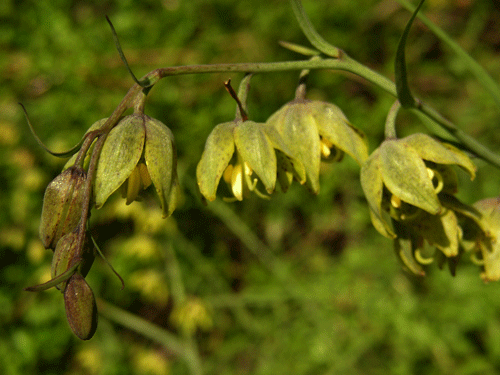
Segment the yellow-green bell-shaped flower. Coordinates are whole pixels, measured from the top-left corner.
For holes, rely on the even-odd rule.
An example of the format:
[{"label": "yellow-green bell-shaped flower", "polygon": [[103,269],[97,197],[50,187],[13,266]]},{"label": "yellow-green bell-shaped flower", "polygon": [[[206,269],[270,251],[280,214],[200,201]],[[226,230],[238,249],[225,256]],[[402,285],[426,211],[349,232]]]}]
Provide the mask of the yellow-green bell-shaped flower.
[{"label": "yellow-green bell-shaped flower", "polygon": [[444,212],[438,194],[452,194],[456,192],[457,186],[457,177],[451,166],[457,165],[469,173],[472,180],[475,176],[475,167],[467,155],[451,145],[439,142],[426,134],[414,134],[405,138],[385,140],[378,149],[373,152],[363,165],[361,169],[361,185],[369,205],[370,213],[373,225],[380,233],[389,238],[396,238],[391,222],[391,218],[400,221],[408,221],[415,220],[422,211],[430,215],[428,219],[433,215],[440,215],[434,218],[441,222],[443,229],[450,228],[456,225],[456,219]]},{"label": "yellow-green bell-shaped flower", "polygon": [[471,237],[471,232],[473,233],[471,238],[467,238],[472,242],[472,249],[466,249],[473,251],[475,256],[475,262],[482,266],[483,270],[481,277],[485,282],[492,281],[496,281],[500,280],[500,198],[488,198],[475,203],[473,206],[479,213],[480,218],[474,220],[474,224],[469,222],[469,226],[465,227],[468,236]]},{"label": "yellow-green bell-shaped flower", "polygon": [[[247,120],[236,119],[236,120],[217,125],[210,134],[207,139],[201,159],[197,167],[197,180],[201,194],[209,201],[215,200],[217,188],[222,176],[226,180],[235,198],[241,201],[251,190],[261,196],[256,187],[258,179],[252,179],[252,174],[255,172],[269,194],[275,190],[277,175],[286,174],[290,167],[286,163],[297,164],[296,169],[305,171],[299,161],[288,159],[290,152],[275,129],[265,124]],[[288,181],[286,177],[279,180]]]},{"label": "yellow-green bell-shaped flower", "polygon": [[361,131],[351,125],[341,110],[333,104],[320,101],[313,101],[300,98],[287,103],[267,120],[267,124],[275,128],[281,136],[285,144],[291,152],[292,157],[300,161],[305,168],[308,187],[315,193],[319,193],[320,160],[340,159],[344,151],[356,160],[361,166],[368,156],[368,149],[366,137]]},{"label": "yellow-green bell-shaped flower", "polygon": [[117,125],[109,132],[102,149],[97,167],[94,188],[95,203],[97,208],[101,207],[112,193],[124,185],[122,189],[128,204],[137,199],[140,192],[152,183],[159,197],[164,217],[169,216],[175,209],[179,193],[178,179],[176,169],[176,153],[173,134],[168,127],[161,122],[144,114],[132,114],[121,119]]}]

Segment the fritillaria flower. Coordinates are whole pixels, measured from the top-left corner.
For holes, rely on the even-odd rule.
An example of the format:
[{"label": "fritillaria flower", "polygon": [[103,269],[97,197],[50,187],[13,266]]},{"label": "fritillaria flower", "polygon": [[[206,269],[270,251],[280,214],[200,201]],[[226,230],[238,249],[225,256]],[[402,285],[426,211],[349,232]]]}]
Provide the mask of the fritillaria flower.
[{"label": "fritillaria flower", "polygon": [[367,199],[373,225],[382,235],[396,240],[396,250],[406,265],[416,273],[423,273],[413,259],[414,252],[419,257],[425,239],[431,245],[437,247],[447,258],[456,257],[459,252],[459,244],[462,237],[462,233],[451,197],[456,193],[458,187],[457,176],[452,166],[456,165],[467,171],[473,180],[475,173],[475,167],[466,154],[452,146],[438,141],[425,134],[414,134],[402,139],[387,139],[370,156],[361,168],[361,185]]},{"label": "fritillaria flower", "polygon": [[368,156],[368,148],[366,138],[363,132],[351,125],[341,110],[334,104],[318,101],[312,101],[299,97],[283,106],[268,119],[267,123],[278,131],[287,147],[290,151],[293,158],[297,159],[305,168],[307,184],[316,195],[319,191],[319,184],[320,164],[321,160],[329,161],[341,159],[344,152],[350,155],[361,165]]},{"label": "fritillaria flower", "polygon": [[175,209],[177,202],[179,190],[176,168],[176,153],[173,135],[169,128],[160,121],[143,114],[133,114],[123,118],[109,133],[103,146],[98,162],[94,186],[95,204],[97,208],[101,207],[112,193],[121,187],[128,204],[139,198],[140,192],[153,184],[159,197],[164,217],[169,216]]}]

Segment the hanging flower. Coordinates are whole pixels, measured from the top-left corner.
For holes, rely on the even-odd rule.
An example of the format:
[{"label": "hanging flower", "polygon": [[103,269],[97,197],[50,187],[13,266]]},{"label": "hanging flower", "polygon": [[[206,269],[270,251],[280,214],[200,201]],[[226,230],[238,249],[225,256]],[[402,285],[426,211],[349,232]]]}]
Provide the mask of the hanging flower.
[{"label": "hanging flower", "polygon": [[497,197],[484,199],[473,204],[474,212],[466,216],[463,224],[464,232],[464,238],[463,245],[466,251],[470,253],[473,261],[482,268],[481,277],[485,282],[500,280],[500,198]]},{"label": "hanging flower", "polygon": [[123,118],[109,133],[102,148],[97,167],[94,187],[95,203],[97,208],[101,207],[112,193],[121,187],[128,204],[139,198],[140,192],[153,184],[159,197],[164,217],[169,216],[175,209],[179,193],[179,188],[176,167],[176,154],[173,135],[169,128],[159,121],[143,114],[133,114]]},{"label": "hanging flower", "polygon": [[[288,159],[290,152],[275,129],[265,124],[237,118],[233,121],[220,124],[215,127],[208,137],[205,146],[201,159],[197,167],[197,179],[201,194],[209,201],[215,200],[217,188],[221,177],[228,183],[235,199],[240,201],[252,191],[262,197],[266,196],[258,191],[256,186],[259,178],[269,194],[274,191],[278,174],[284,174],[291,168],[286,163],[298,163],[297,169],[303,169],[298,161]],[[252,178],[254,173],[258,178]]]},{"label": "hanging flower", "polygon": [[426,134],[414,134],[402,139],[389,139],[383,142],[378,149],[373,152],[361,168],[361,184],[369,205],[371,219],[374,226],[382,235],[395,240],[396,251],[408,268],[417,273],[423,273],[413,257],[416,252],[421,264],[426,262],[420,255],[425,240],[449,258],[458,256],[462,233],[455,210],[456,203],[450,198],[457,191],[458,185],[456,173],[451,166],[457,165],[469,173],[472,180],[475,175],[475,167],[467,155],[450,145],[438,142]]},{"label": "hanging flower", "polygon": [[312,101],[300,97],[285,105],[271,116],[266,122],[278,131],[293,157],[301,162],[305,169],[307,184],[314,193],[319,193],[320,160],[330,161],[342,159],[344,152],[350,155],[361,165],[368,156],[367,140],[363,132],[351,125],[341,110],[333,104],[319,101]]}]

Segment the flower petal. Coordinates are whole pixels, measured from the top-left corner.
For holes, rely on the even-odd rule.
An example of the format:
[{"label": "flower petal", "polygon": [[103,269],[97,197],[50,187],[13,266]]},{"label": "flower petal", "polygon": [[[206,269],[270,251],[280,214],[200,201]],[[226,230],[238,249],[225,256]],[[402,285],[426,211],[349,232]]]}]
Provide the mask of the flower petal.
[{"label": "flower petal", "polygon": [[326,139],[338,148],[345,152],[355,159],[360,166],[365,161],[368,157],[368,146],[367,139],[364,133],[351,125],[340,108],[333,104],[325,102],[315,101],[308,103],[312,110],[313,115],[316,120],[319,135]]},{"label": "flower petal", "polygon": [[234,142],[242,158],[258,176],[269,193],[273,193],[276,183],[277,167],[276,152],[271,142],[262,128],[265,124],[256,123],[252,121],[245,121],[234,128]]},{"label": "flower petal", "polygon": [[144,117],[136,115],[130,115],[121,120],[110,132],[107,137],[102,149],[97,167],[94,192],[95,194],[96,207],[100,208],[112,193],[118,189],[131,174],[140,159],[143,150],[145,137]]},{"label": "flower petal", "polygon": [[425,160],[431,161],[438,164],[454,164],[459,166],[469,173],[471,179],[474,179],[476,168],[468,156],[463,152],[449,144],[439,142],[428,135],[420,133],[416,133],[404,138],[401,141],[407,144],[415,150],[416,150],[420,157]]},{"label": "flower petal", "polygon": [[474,203],[474,207],[482,214],[481,226],[485,234],[479,243],[482,256],[484,270],[481,274],[481,278],[486,282],[491,281],[496,281],[500,280],[500,198],[496,197],[494,198],[488,198]]},{"label": "flower petal", "polygon": [[372,222],[377,231],[386,237],[391,238],[395,238],[396,236],[391,226],[390,221],[382,209],[383,185],[382,175],[380,169],[380,162],[379,158],[380,154],[379,150],[375,150],[362,166],[360,175],[361,185],[368,203],[370,210],[370,214]]},{"label": "flower petal", "polygon": [[202,156],[197,166],[196,174],[199,187],[201,193],[207,200],[211,201],[215,200],[217,188],[221,177],[224,172],[234,153],[234,143],[233,130],[236,125],[235,121],[220,124],[215,127],[207,138]]},{"label": "flower petal", "polygon": [[315,120],[308,105],[310,101],[296,101],[285,105],[268,119],[267,123],[277,129],[287,147],[292,153],[292,157],[299,160],[306,169],[307,184],[316,195],[319,191],[319,177],[321,154],[320,143],[320,139]]},{"label": "flower petal", "polygon": [[458,243],[461,236],[461,231],[458,225],[458,221],[456,215],[452,210],[446,210],[443,214],[437,215],[433,215],[426,213],[419,218],[418,223],[413,223],[418,233],[428,241],[430,245],[434,246],[443,252],[448,258],[453,257],[458,255]]},{"label": "flower petal", "polygon": [[424,276],[425,272],[420,265],[415,259],[414,252],[418,247],[417,243],[421,243],[415,237],[408,229],[405,225],[399,222],[395,221],[395,230],[397,234],[397,238],[394,239],[394,249],[397,255],[409,271],[415,274],[415,275]]},{"label": "flower petal", "polygon": [[304,184],[306,180],[306,173],[305,168],[300,160],[293,157],[292,152],[288,148],[276,128],[266,123],[262,125],[262,130],[267,136],[274,148],[281,151],[281,158],[279,157],[277,152],[278,166],[286,164],[287,166],[286,170],[294,175],[300,184]]},{"label": "flower petal", "polygon": [[176,191],[177,187],[177,160],[174,142],[174,136],[168,127],[158,120],[149,117],[146,121],[146,135],[144,155],[147,168],[152,182],[160,199],[163,217],[167,217],[171,215],[176,206],[177,202],[171,195],[172,191]]},{"label": "flower petal", "polygon": [[420,208],[432,214],[436,214],[440,212],[441,207],[436,193],[424,162],[415,150],[399,140],[390,139],[383,142],[380,147],[380,162],[382,177],[385,185],[390,192],[405,202]]}]

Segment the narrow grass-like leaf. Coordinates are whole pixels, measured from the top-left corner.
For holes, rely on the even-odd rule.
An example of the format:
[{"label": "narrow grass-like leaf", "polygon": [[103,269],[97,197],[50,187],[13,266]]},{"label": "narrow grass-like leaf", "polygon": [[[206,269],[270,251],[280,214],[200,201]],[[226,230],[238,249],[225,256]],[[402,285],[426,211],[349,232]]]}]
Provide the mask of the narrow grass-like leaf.
[{"label": "narrow grass-like leaf", "polygon": [[320,36],[314,28],[306,14],[303,8],[300,0],[291,0],[291,4],[296,18],[302,30],[309,41],[312,45],[320,51],[327,55],[335,58],[339,58],[342,54],[341,50],[334,46],[329,43]]},{"label": "narrow grass-like leaf", "polygon": [[49,149],[42,141],[38,136],[35,131],[30,121],[26,110],[23,104],[19,102],[18,104],[22,107],[25,117],[29,127],[30,131],[37,142],[45,151],[54,156],[57,157],[63,158],[68,157],[75,153],[81,146],[84,143],[85,135],[79,143],[69,150],[64,152],[54,152]]},{"label": "narrow grass-like leaf", "polygon": [[408,85],[405,54],[405,48],[410,29],[417,14],[425,0],[421,0],[419,4],[412,15],[405,28],[399,42],[396,54],[395,67],[395,74],[397,97],[403,108],[408,108],[415,107],[416,101],[412,95]]},{"label": "narrow grass-like leaf", "polygon": [[[483,66],[482,66],[443,30],[423,14],[418,14],[418,17],[422,22],[425,25],[442,41],[450,47],[486,90],[488,91],[498,107],[500,108],[500,85],[488,73]],[[410,11],[413,11],[414,7],[408,0],[397,0],[403,7]]]},{"label": "narrow grass-like leaf", "polygon": [[137,84],[142,87],[145,88],[149,87],[151,84],[148,79],[140,81],[139,81],[134,74],[131,69],[124,54],[119,41],[118,36],[114,27],[114,26],[108,16],[106,15],[105,17],[111,29],[116,48],[122,61],[126,67],[129,73]]},{"label": "narrow grass-like leaf", "polygon": [[286,41],[279,41],[278,43],[283,47],[291,51],[307,56],[316,56],[320,54],[320,52],[314,49],[309,48],[295,43],[293,43]]}]

